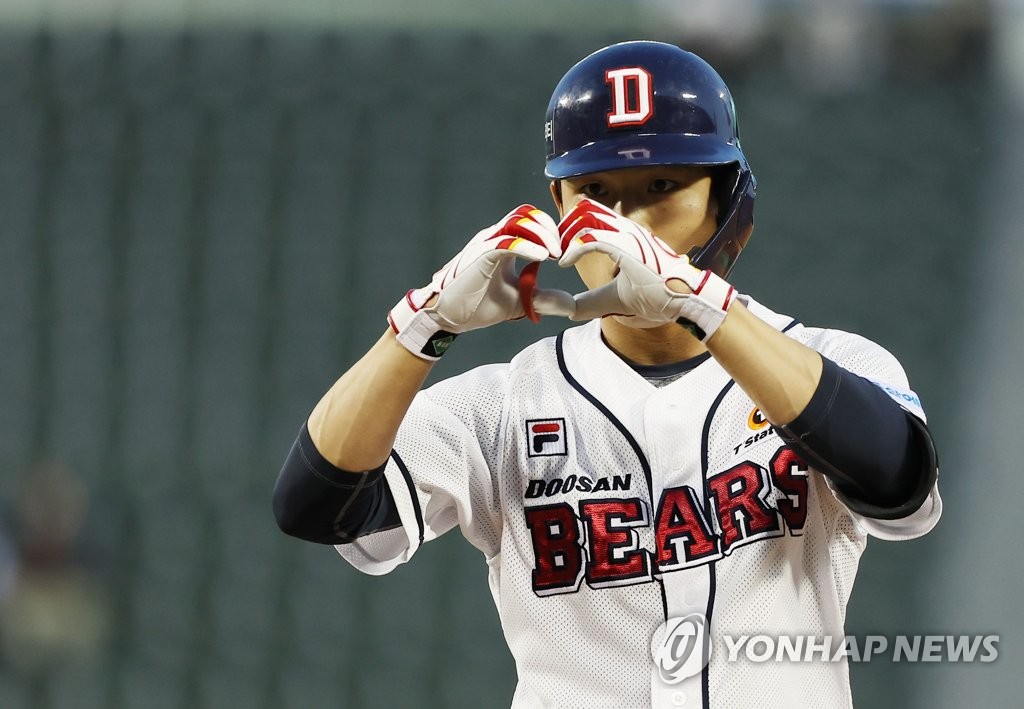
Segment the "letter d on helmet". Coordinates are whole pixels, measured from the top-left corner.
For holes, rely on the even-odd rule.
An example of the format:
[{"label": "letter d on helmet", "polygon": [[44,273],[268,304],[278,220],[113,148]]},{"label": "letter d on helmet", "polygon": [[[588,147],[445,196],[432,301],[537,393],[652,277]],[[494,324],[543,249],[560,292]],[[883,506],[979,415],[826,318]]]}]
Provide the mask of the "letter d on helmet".
[{"label": "letter d on helmet", "polygon": [[688,254],[695,265],[725,278],[751,235],[756,184],[740,145],[734,105],[730,91],[716,71],[700,57],[667,43],[634,40],[605,47],[580,61],[567,72],[555,88],[547,109],[545,131],[547,152],[545,174],[552,179],[563,179],[597,172],[638,166],[683,165],[722,167],[713,171],[713,185],[719,205],[718,229],[707,243]]}]

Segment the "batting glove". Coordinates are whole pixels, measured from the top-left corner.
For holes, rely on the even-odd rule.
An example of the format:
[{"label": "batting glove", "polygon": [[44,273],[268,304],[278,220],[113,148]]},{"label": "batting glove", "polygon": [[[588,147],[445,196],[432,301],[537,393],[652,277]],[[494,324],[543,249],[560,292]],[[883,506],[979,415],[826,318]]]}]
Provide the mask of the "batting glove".
[{"label": "batting glove", "polygon": [[[447,349],[458,334],[525,315],[515,268],[516,257],[538,263],[550,258],[556,259],[561,255],[560,240],[556,225],[550,216],[530,205],[521,205],[496,224],[477,233],[462,251],[436,272],[428,286],[412,290],[389,312],[388,320],[399,342],[414,354],[426,360],[436,361]],[[563,311],[572,301],[572,296],[564,292],[538,289],[532,292],[532,306]],[[426,305],[436,294],[437,298],[430,306]]]},{"label": "batting glove", "polygon": [[[559,266],[570,267],[588,253],[599,252],[609,255],[619,268],[611,283],[574,296],[574,310],[568,315],[574,320],[585,320],[611,315],[623,316],[620,322],[638,328],[650,328],[674,321],[691,331],[700,340],[706,342],[719,328],[737,294],[731,285],[713,273],[693,267],[686,256],[679,256],[663,241],[635,222],[589,199],[583,199],[558,223],[562,249]],[[692,292],[678,293],[668,287],[667,282],[673,279],[681,280]],[[549,302],[538,306],[538,312],[548,313]]]}]

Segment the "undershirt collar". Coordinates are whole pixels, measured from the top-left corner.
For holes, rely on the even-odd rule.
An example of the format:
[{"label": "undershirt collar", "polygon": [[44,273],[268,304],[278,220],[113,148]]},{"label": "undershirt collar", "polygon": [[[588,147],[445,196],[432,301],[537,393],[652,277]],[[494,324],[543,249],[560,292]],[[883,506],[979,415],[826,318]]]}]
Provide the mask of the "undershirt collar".
[{"label": "undershirt collar", "polygon": [[665,364],[645,365],[635,362],[624,356],[609,345],[602,334],[602,340],[612,352],[641,376],[653,385],[660,388],[675,381],[694,369],[711,357],[711,352],[705,352],[696,356],[677,362]]},{"label": "undershirt collar", "polygon": [[709,351],[679,362],[659,365],[642,365],[623,358],[626,363],[650,383],[657,387],[663,387],[675,381],[694,369],[712,356]]}]

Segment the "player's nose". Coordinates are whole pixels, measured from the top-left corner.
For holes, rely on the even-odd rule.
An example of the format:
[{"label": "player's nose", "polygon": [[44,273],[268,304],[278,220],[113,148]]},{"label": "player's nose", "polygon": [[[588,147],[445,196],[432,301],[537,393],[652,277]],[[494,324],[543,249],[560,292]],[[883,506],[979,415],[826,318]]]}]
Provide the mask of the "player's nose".
[{"label": "player's nose", "polygon": [[635,205],[630,200],[622,198],[614,198],[608,206],[616,212],[621,215],[628,218],[633,219],[631,215],[635,211]]},{"label": "player's nose", "polygon": [[637,202],[626,199],[617,199],[614,204],[608,206],[613,210],[650,231],[651,226],[648,220],[646,210]]}]

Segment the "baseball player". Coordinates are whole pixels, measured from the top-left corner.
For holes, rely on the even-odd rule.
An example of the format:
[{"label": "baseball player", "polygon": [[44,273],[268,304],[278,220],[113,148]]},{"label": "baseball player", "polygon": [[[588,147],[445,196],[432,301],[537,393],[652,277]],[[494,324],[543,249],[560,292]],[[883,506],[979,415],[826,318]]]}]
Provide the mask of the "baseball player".
[{"label": "baseball player", "polygon": [[[485,556],[494,600],[517,667],[516,707],[623,707],[851,706],[847,659],[823,648],[827,638],[841,638],[852,583],[868,536],[895,541],[928,533],[940,516],[936,455],[920,404],[897,360],[880,346],[854,334],[804,325],[737,292],[726,279],[751,233],[755,182],[739,142],[732,96],[714,69],[694,54],[656,42],[628,42],[603,48],[572,67],[553,91],[546,115],[547,171],[559,221],[526,204],[480,232],[424,286],[409,291],[389,313],[387,332],[326,393],[303,426],[275,486],[275,515],[285,533],[334,546],[349,563],[369,574],[384,574],[411,558],[423,544],[456,527]],[[450,346],[474,346],[471,332],[509,319],[558,316],[582,323],[528,347],[507,363],[485,365],[421,390],[432,365]],[[760,635],[810,636],[809,645],[778,658],[728,652],[739,638]],[[546,269],[575,267],[585,286],[577,295],[536,287]]]}]

